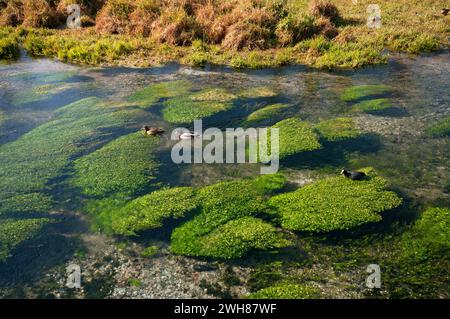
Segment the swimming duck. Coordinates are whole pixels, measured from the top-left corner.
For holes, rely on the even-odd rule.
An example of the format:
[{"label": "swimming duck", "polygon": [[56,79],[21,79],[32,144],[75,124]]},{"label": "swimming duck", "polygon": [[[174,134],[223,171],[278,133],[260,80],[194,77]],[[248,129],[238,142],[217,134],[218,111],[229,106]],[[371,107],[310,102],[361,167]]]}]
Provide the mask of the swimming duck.
[{"label": "swimming duck", "polygon": [[197,138],[201,136],[200,134],[190,131],[188,132],[183,132],[178,135],[178,138],[181,140],[187,140]]},{"label": "swimming duck", "polygon": [[353,180],[361,180],[365,178],[366,176],[367,175],[363,172],[353,171],[348,171],[344,169],[341,172],[341,174],[348,178],[352,179]]},{"label": "swimming duck", "polygon": [[445,16],[447,16],[448,12],[449,14],[450,9],[446,8],[444,8],[441,10],[441,14]]},{"label": "swimming duck", "polygon": [[145,135],[150,135],[152,136],[159,135],[165,132],[163,129],[158,128],[154,127],[145,126],[140,129],[144,132]]}]

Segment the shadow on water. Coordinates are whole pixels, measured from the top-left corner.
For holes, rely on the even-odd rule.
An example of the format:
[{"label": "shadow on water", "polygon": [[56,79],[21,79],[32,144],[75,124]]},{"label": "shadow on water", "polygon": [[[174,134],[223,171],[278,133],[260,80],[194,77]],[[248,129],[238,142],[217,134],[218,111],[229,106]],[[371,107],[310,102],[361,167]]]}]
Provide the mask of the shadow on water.
[{"label": "shadow on water", "polygon": [[291,156],[284,160],[282,160],[282,164],[288,168],[301,169],[321,168],[336,169],[341,169],[347,165],[347,156],[349,153],[366,154],[375,153],[382,149],[383,145],[378,135],[372,134],[365,134],[355,139],[354,139],[337,142],[330,142],[322,141],[323,148],[315,151],[305,152]]},{"label": "shadow on water", "polygon": [[0,264],[0,285],[14,286],[29,283],[43,279],[48,270],[60,265],[71,258],[76,251],[83,245],[76,235],[87,231],[87,225],[75,216],[65,216],[55,222],[45,226],[43,230],[38,237],[23,243],[14,250],[14,254],[4,262]]}]

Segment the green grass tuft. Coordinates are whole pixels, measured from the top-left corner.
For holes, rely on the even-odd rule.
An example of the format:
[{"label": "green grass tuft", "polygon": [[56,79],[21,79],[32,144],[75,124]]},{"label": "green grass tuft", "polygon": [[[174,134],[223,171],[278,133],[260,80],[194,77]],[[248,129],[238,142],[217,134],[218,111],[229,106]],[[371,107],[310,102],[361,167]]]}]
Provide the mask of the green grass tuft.
[{"label": "green grass tuft", "polygon": [[379,213],[399,206],[402,201],[395,193],[386,190],[387,182],[382,178],[377,176],[373,170],[367,169],[365,170],[369,177],[365,180],[359,181],[353,181],[342,176],[326,178],[305,186],[293,192],[279,195],[270,199],[269,204],[279,210],[283,228],[300,231],[317,232],[327,232],[339,230],[346,230],[370,222],[377,222],[381,220]]},{"label": "green grass tuft", "polygon": [[351,106],[350,111],[354,112],[375,113],[379,111],[381,111],[389,109],[394,107],[390,99],[386,98],[383,98],[379,99],[374,99],[370,100],[362,101]]}]

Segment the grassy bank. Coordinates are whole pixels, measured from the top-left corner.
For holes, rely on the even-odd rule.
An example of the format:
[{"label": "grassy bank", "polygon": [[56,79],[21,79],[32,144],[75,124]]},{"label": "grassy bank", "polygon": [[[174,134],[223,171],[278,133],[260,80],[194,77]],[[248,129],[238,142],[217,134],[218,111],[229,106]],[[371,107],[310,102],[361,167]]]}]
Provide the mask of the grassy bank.
[{"label": "grassy bank", "polygon": [[[445,7],[445,1],[378,1],[381,11],[382,26],[378,29],[371,29],[366,26],[368,1],[339,0],[330,2],[301,0],[280,1],[274,0],[241,1],[187,0],[183,1],[171,0],[162,1],[154,0],[131,1],[125,0],[108,0],[103,6],[99,4],[82,7],[84,27],[80,30],[54,29],[58,25],[63,24],[65,5],[71,0],[64,0],[47,12],[48,17],[36,16],[36,11],[31,11],[33,17],[27,17],[26,1],[20,6],[21,1],[9,1],[0,14],[0,26],[15,24],[15,28],[3,28],[0,33],[0,58],[13,58],[10,47],[16,52],[17,44],[22,43],[26,50],[36,56],[54,57],[65,62],[96,65],[152,66],[174,61],[189,65],[202,66],[208,63],[228,65],[237,68],[253,68],[272,67],[297,63],[320,68],[353,68],[385,62],[387,58],[383,50],[413,54],[438,50],[448,45],[449,25],[450,18],[441,14],[441,9]],[[18,12],[13,20],[10,13],[12,2],[16,3]]]}]

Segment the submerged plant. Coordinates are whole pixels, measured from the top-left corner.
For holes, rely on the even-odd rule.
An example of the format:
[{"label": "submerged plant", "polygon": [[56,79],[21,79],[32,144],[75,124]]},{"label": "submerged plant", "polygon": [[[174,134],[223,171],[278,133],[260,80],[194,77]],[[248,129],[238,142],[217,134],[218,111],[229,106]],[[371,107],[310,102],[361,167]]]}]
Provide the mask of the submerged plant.
[{"label": "submerged plant", "polygon": [[341,96],[341,100],[349,102],[352,101],[356,101],[365,98],[374,97],[382,95],[388,95],[391,91],[389,87],[385,85],[379,85],[365,85],[353,86],[345,89]]},{"label": "submerged plant", "polygon": [[101,197],[119,193],[130,195],[140,191],[153,179],[158,166],[154,159],[153,151],[159,143],[159,139],[152,137],[147,138],[138,132],[123,136],[111,142],[103,147],[88,155],[77,159],[74,163],[74,168],[76,172],[76,176],[73,180],[73,185],[81,188],[85,195]]},{"label": "submerged plant", "polygon": [[334,119],[322,121],[314,127],[319,132],[320,136],[324,138],[329,141],[336,141],[360,137],[361,132],[357,129],[353,119],[349,118],[334,118]]},{"label": "submerged plant", "polygon": [[387,182],[370,169],[365,169],[368,179],[360,181],[354,181],[343,176],[326,178],[300,188],[293,192],[279,195],[270,199],[269,203],[279,211],[283,228],[299,231],[318,232],[328,232],[338,230],[345,230],[371,222],[379,222],[382,218],[380,213],[398,207],[402,201],[395,193],[387,190]]},{"label": "submerged plant", "polygon": [[288,104],[284,104],[279,103],[275,104],[269,105],[255,111],[248,116],[246,120],[246,124],[250,124],[263,122],[263,121],[272,119],[277,116],[278,116],[284,111],[291,107],[292,106]]},{"label": "submerged plant", "polygon": [[273,97],[279,94],[274,91],[274,90],[268,87],[251,87],[253,88],[246,89],[242,91],[239,93],[239,97],[244,98],[252,99]]},{"label": "submerged plant", "polygon": [[357,112],[374,113],[388,109],[390,109],[394,107],[390,99],[386,98],[383,98],[379,99],[374,99],[370,100],[362,101],[351,106],[350,111],[353,112]]},{"label": "submerged plant", "polygon": [[21,220],[8,219],[0,220],[0,262],[5,261],[9,256],[12,250],[13,250],[23,242],[32,238],[37,235],[44,225],[50,222],[50,220],[45,218],[41,218],[39,219],[19,219]]},{"label": "submerged plant", "polygon": [[135,199],[119,209],[111,211],[112,217],[112,228],[115,234],[130,235],[135,235],[137,232],[162,227],[164,221],[170,218],[173,219],[181,218],[195,209],[198,205],[194,192],[191,188],[187,187],[174,188],[159,190],[153,192],[147,195]]},{"label": "submerged plant", "polygon": [[426,133],[431,136],[436,137],[446,137],[450,136],[450,116],[446,117],[430,127],[426,130]]},{"label": "submerged plant", "polygon": [[176,81],[163,82],[151,85],[143,89],[137,91],[128,97],[129,101],[137,104],[143,107],[151,107],[155,103],[165,98],[171,98],[183,95],[188,94],[191,88],[191,84],[187,81],[180,80]]}]

